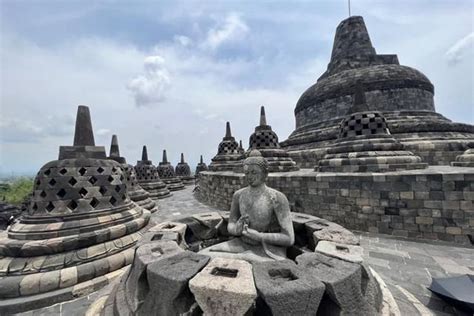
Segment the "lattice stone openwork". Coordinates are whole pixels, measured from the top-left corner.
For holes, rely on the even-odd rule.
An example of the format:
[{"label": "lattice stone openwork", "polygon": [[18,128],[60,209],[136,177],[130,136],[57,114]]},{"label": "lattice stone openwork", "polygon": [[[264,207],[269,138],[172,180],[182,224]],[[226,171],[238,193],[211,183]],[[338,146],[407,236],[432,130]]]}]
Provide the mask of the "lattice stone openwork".
[{"label": "lattice stone openwork", "polygon": [[376,112],[364,112],[360,113],[355,113],[344,119],[341,125],[339,137],[342,138],[352,137],[364,135],[387,134],[390,134],[387,124],[386,120],[380,113]]},{"label": "lattice stone openwork", "polygon": [[38,173],[35,180],[35,186],[31,200],[30,215],[41,216],[60,215],[87,212],[110,208],[119,207],[130,200],[127,194],[123,167],[114,162],[103,160],[91,160],[86,162],[78,169],[75,159],[66,159],[47,164]]}]

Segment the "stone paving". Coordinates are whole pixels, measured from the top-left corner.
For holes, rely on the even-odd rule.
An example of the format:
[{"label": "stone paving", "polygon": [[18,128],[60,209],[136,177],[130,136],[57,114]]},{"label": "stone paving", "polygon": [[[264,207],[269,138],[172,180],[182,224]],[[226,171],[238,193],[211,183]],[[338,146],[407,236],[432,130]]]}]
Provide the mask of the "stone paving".
[{"label": "stone paving", "polygon": [[[391,291],[400,309],[402,315],[468,315],[457,311],[433,294],[426,288],[431,282],[431,277],[439,277],[452,276],[460,274],[474,274],[474,248],[469,248],[442,242],[426,241],[428,242],[415,241],[383,235],[360,233],[361,243],[364,250],[364,260],[380,275]],[[151,217],[157,222],[188,216],[192,214],[219,210],[198,202],[192,195],[193,186],[189,186],[183,190],[173,192],[173,196],[159,201],[159,210]],[[20,314],[21,315],[65,315],[69,316],[84,315],[88,307],[96,298],[109,290],[109,286],[101,290],[76,300],[63,303],[39,310]]]}]

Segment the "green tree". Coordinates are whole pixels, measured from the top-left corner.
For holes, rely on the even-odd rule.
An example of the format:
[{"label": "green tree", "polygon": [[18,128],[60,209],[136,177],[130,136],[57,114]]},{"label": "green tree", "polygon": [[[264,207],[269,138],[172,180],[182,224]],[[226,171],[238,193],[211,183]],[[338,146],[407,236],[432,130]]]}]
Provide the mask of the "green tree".
[{"label": "green tree", "polygon": [[6,186],[2,185],[0,192],[0,199],[4,200],[9,203],[15,205],[20,206],[28,196],[32,193],[33,187],[33,179],[29,178],[18,178],[11,183]]}]

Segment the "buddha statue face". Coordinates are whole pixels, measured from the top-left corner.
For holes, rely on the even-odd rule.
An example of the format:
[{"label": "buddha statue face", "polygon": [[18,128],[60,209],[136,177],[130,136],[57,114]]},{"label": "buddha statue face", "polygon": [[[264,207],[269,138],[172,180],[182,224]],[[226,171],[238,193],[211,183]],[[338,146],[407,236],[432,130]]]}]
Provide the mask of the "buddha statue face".
[{"label": "buddha statue face", "polygon": [[256,187],[259,186],[265,182],[267,175],[263,168],[257,164],[245,164],[243,169],[247,183],[252,187]]}]

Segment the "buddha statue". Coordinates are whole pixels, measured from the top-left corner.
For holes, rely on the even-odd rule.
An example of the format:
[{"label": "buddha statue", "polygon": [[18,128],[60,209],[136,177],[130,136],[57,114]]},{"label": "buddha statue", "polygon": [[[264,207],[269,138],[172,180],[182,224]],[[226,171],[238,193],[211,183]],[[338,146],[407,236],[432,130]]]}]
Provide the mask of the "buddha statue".
[{"label": "buddha statue", "polygon": [[236,237],[228,241],[215,245],[200,251],[212,257],[224,257],[240,259],[251,261],[261,261],[282,260],[286,259],[286,248],[294,244],[294,233],[288,200],[284,194],[274,189],[267,187],[265,183],[268,173],[268,163],[258,150],[252,150],[244,162],[243,169],[248,186],[235,192],[233,196],[227,229],[230,234]]}]

